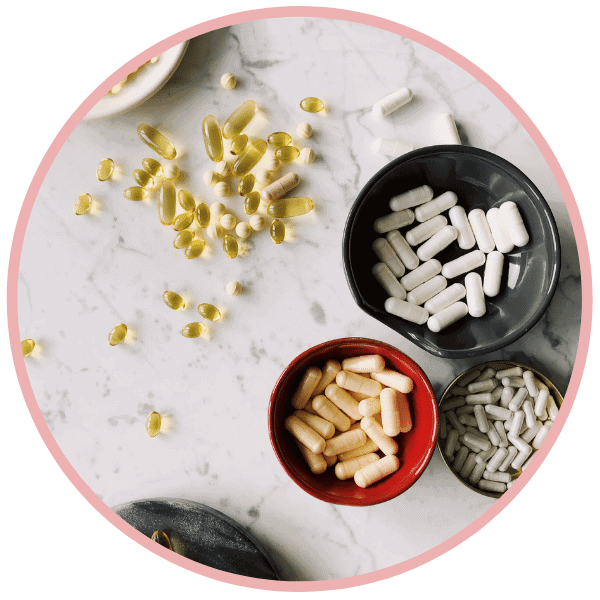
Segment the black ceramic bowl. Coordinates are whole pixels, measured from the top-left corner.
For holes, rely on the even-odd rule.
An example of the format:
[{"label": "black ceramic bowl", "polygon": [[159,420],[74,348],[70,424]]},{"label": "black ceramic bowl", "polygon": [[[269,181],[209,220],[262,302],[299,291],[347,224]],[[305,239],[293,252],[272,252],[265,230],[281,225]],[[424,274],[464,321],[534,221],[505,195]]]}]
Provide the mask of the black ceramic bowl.
[{"label": "black ceramic bowl", "polygon": [[[490,152],[470,147],[449,145],[427,147],[406,154],[392,161],[372,178],[359,194],[351,210],[345,227],[343,245],[343,260],[346,276],[352,295],[361,309],[430,353],[443,358],[463,358],[479,356],[511,344],[533,327],[549,305],[558,283],[561,259],[559,236],[555,220],[546,201],[531,181],[515,166]],[[426,184],[432,187],[435,197],[446,191],[453,191],[467,212],[478,207],[486,211],[509,200],[517,204],[530,237],[528,244],[505,255],[504,272],[500,294],[493,298],[486,298],[487,312],[482,318],[466,317],[438,333],[431,332],[426,325],[416,325],[386,312],[383,305],[388,295],[372,276],[372,267],[379,261],[372,249],[372,243],[379,236],[373,228],[374,219],[390,213],[389,201],[393,196]],[[455,242],[435,257],[443,264],[465,253]],[[464,275],[448,282],[464,282]],[[476,270],[483,276],[483,266]]]}]

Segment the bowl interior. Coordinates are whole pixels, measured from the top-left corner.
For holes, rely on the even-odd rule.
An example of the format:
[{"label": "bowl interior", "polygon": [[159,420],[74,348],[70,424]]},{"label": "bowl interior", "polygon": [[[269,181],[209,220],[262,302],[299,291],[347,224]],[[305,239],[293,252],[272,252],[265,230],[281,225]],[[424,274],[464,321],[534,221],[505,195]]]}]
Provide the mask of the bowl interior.
[{"label": "bowl interior", "polygon": [[[349,215],[345,228],[343,260],[347,279],[355,301],[367,313],[434,355],[450,358],[472,357],[498,349],[515,341],[535,324],[549,304],[556,287],[560,270],[560,249],[558,232],[554,218],[544,198],[524,174],[510,163],[486,151],[460,146],[437,146],[414,151],[393,161],[374,176],[360,193]],[[458,197],[458,203],[468,212],[476,207],[486,211],[512,199],[517,204],[530,237],[529,243],[524,248],[516,248],[505,256],[504,274],[500,293],[494,298],[486,298],[487,314],[480,318],[466,317],[438,333],[431,332],[426,325],[416,325],[386,312],[383,305],[388,295],[375,280],[371,271],[378,259],[371,248],[373,241],[380,236],[372,229],[375,218],[391,213],[388,202],[393,196],[426,184],[432,187],[435,197],[446,191],[454,191]],[[467,252],[454,243],[435,257],[443,264]],[[449,281],[449,285],[456,282],[465,283],[463,275]],[[400,230],[405,233],[418,223]],[[476,270],[483,276],[483,266]]]},{"label": "bowl interior", "polygon": [[[333,340],[310,349],[299,356],[286,368],[273,390],[269,410],[269,426],[272,445],[281,464],[291,478],[308,493],[319,499],[332,503],[359,506],[373,505],[390,499],[400,494],[410,487],[424,471],[433,453],[438,429],[438,418],[437,405],[432,387],[423,371],[409,358],[393,347],[377,341],[357,338],[342,340]],[[398,455],[401,465],[398,471],[366,489],[359,488],[352,479],[344,481],[338,480],[331,467],[322,475],[316,475],[310,472],[291,435],[284,429],[283,421],[293,410],[289,401],[307,367],[313,365],[322,366],[329,359],[342,359],[363,354],[379,354],[385,358],[387,367],[400,371],[413,379],[415,389],[408,395],[413,423],[412,430],[395,438],[399,446]]]}]

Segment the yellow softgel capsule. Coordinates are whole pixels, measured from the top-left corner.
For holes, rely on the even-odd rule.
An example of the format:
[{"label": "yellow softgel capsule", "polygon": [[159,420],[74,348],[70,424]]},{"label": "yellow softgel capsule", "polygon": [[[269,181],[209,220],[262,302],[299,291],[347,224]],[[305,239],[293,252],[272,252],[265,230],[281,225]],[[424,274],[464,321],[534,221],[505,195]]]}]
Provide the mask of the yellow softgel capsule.
[{"label": "yellow softgel capsule", "polygon": [[148,415],[145,425],[147,433],[151,437],[155,437],[159,432],[161,428],[161,416],[158,412],[154,411]]},{"label": "yellow softgel capsule", "polygon": [[123,196],[127,199],[133,201],[140,201],[145,199],[149,196],[147,190],[141,187],[137,186],[132,187],[128,188],[123,192]]},{"label": "yellow softgel capsule", "polygon": [[162,164],[158,161],[152,158],[146,158],[142,160],[143,169],[148,172],[151,176],[156,177],[160,177],[163,175],[164,171]]},{"label": "yellow softgel capsule", "polygon": [[274,243],[279,244],[284,241],[285,235],[285,226],[282,221],[276,219],[271,223],[270,230],[270,234],[272,239]]},{"label": "yellow softgel capsule", "polygon": [[207,332],[207,327],[202,323],[197,322],[193,322],[188,324],[183,328],[181,332],[184,337],[191,338],[195,338],[200,337],[206,330]]},{"label": "yellow softgel capsule", "polygon": [[172,181],[168,180],[164,180],[159,186],[157,204],[159,219],[163,225],[171,225],[175,219],[176,213],[176,190]]},{"label": "yellow softgel capsule", "polygon": [[173,222],[173,229],[177,231],[182,231],[190,227],[194,220],[194,212],[187,212],[176,216]]},{"label": "yellow softgel capsule", "polygon": [[186,228],[185,230],[179,232],[174,240],[173,245],[176,249],[180,249],[185,248],[191,244],[195,236],[195,232]]},{"label": "yellow softgel capsule", "polygon": [[86,193],[80,195],[78,199],[73,208],[73,210],[76,215],[82,215],[88,213],[91,208],[92,204],[92,198],[90,194]]},{"label": "yellow softgel capsule", "polygon": [[22,353],[23,357],[29,356],[33,351],[35,347],[35,341],[32,339],[26,339],[21,341],[21,343]]},{"label": "yellow softgel capsule", "polygon": [[226,233],[223,238],[223,249],[226,255],[231,259],[235,258],[238,254],[238,243],[236,239],[232,236]]},{"label": "yellow softgel capsule", "polygon": [[233,174],[237,177],[241,177],[248,173],[258,163],[265,153],[267,148],[267,142],[261,139],[257,139],[250,143],[236,161],[233,167]]},{"label": "yellow softgel capsule", "polygon": [[248,195],[253,189],[255,184],[256,178],[251,172],[242,177],[238,185],[238,191],[239,195],[244,196]]},{"label": "yellow softgel capsule", "polygon": [[223,160],[224,151],[223,144],[223,138],[219,124],[216,118],[211,115],[207,115],[202,122],[202,129],[204,142],[207,154],[212,161],[217,163]]},{"label": "yellow softgel capsule", "polygon": [[183,189],[178,191],[177,197],[179,205],[183,208],[183,210],[187,212],[194,211],[196,207],[196,204],[194,198],[191,193]]},{"label": "yellow softgel capsule", "polygon": [[145,170],[141,169],[135,169],[133,172],[133,177],[137,184],[142,187],[145,188],[149,187],[153,187],[154,183],[153,177]]},{"label": "yellow softgel capsule", "polygon": [[300,151],[296,147],[289,145],[284,146],[280,147],[276,150],[275,155],[277,159],[283,162],[289,162],[296,159],[300,156]]},{"label": "yellow softgel capsule", "polygon": [[236,136],[232,139],[230,150],[231,155],[239,155],[245,148],[248,142],[248,136],[245,134],[241,134]]},{"label": "yellow softgel capsule", "polygon": [[292,140],[292,136],[285,132],[274,132],[268,136],[267,140],[269,144],[276,147],[287,146],[291,144]]},{"label": "yellow softgel capsule", "polygon": [[97,179],[100,181],[105,181],[109,179],[112,175],[114,170],[114,162],[111,158],[106,158],[101,160],[97,168]]},{"label": "yellow softgel capsule", "polygon": [[204,249],[206,244],[204,240],[200,239],[196,239],[189,244],[186,248],[185,253],[186,258],[191,259],[199,257],[202,253]]},{"label": "yellow softgel capsule", "polygon": [[218,308],[213,305],[207,303],[203,303],[198,306],[198,311],[200,315],[208,320],[213,321],[217,321],[221,319],[221,313]]},{"label": "yellow softgel capsule", "polygon": [[172,143],[161,133],[153,127],[147,124],[140,124],[137,128],[137,132],[141,140],[159,155],[168,160],[171,160],[175,158],[177,154],[176,150]]},{"label": "yellow softgel capsule", "polygon": [[109,333],[108,337],[108,341],[111,346],[117,345],[123,342],[126,336],[127,332],[127,326],[122,323],[115,326]]},{"label": "yellow softgel capsule", "polygon": [[244,204],[244,209],[247,215],[251,215],[255,213],[258,209],[260,204],[260,192],[254,191],[248,194],[245,199]]},{"label": "yellow softgel capsule", "polygon": [[310,198],[304,197],[293,197],[289,198],[284,198],[276,200],[268,205],[267,210],[268,215],[274,218],[284,218],[300,216],[309,213],[314,207],[314,203]]},{"label": "yellow softgel capsule", "polygon": [[200,202],[196,208],[195,215],[196,213],[196,219],[199,227],[204,228],[209,227],[211,215],[209,207],[204,203]]},{"label": "yellow softgel capsule", "polygon": [[240,134],[253,118],[258,110],[258,106],[256,102],[252,100],[247,100],[234,110],[225,122],[223,126],[223,137],[226,139],[231,139]]},{"label": "yellow softgel capsule", "polygon": [[165,291],[163,294],[163,299],[165,303],[169,307],[174,310],[183,310],[185,307],[185,302],[182,297],[178,294],[174,292],[170,291]]},{"label": "yellow softgel capsule", "polygon": [[324,109],[325,105],[320,99],[313,97],[307,97],[300,101],[300,106],[304,111],[314,113],[319,112]]},{"label": "yellow softgel capsule", "polygon": [[169,538],[165,532],[159,530],[154,532],[151,537],[152,541],[153,541],[170,550],[173,550]]}]

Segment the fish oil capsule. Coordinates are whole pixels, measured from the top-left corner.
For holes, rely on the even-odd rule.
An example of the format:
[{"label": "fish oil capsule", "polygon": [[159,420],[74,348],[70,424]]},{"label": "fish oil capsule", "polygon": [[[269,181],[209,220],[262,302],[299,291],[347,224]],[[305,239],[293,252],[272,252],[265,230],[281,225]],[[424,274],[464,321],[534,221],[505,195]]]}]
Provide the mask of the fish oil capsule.
[{"label": "fish oil capsule", "polygon": [[377,238],[372,245],[373,250],[381,262],[387,265],[391,272],[397,277],[403,276],[405,272],[405,268],[399,258],[385,238]]},{"label": "fish oil capsule", "polygon": [[407,269],[413,270],[417,268],[420,262],[419,259],[403,236],[396,229],[387,233],[385,237]]},{"label": "fish oil capsule", "polygon": [[221,226],[222,226],[224,230],[230,230],[234,229],[237,223],[236,217],[232,213],[227,213],[221,217],[219,222]]},{"label": "fish oil capsule", "polygon": [[183,328],[181,332],[184,337],[191,338],[195,338],[200,337],[203,333],[207,331],[207,327],[202,323],[198,322],[194,322],[188,324]]},{"label": "fish oil capsule", "polygon": [[367,398],[359,402],[358,408],[361,415],[366,416],[372,416],[381,412],[381,404],[379,398]]},{"label": "fish oil capsule", "polygon": [[252,234],[253,230],[249,223],[245,222],[241,222],[236,225],[235,230],[236,234],[242,239],[247,239]]},{"label": "fish oil capsule", "polygon": [[183,310],[185,307],[185,303],[182,297],[178,294],[174,292],[170,291],[165,291],[163,294],[163,299],[165,303],[169,307],[174,310]]},{"label": "fish oil capsule", "polygon": [[424,262],[428,261],[448,246],[457,239],[457,229],[450,225],[447,225],[435,234],[417,250],[417,255],[420,260]]},{"label": "fish oil capsule", "polygon": [[185,248],[191,244],[194,239],[195,235],[194,231],[187,229],[179,232],[175,238],[173,244],[176,249],[181,249]]},{"label": "fish oil capsule", "polygon": [[86,193],[80,195],[78,199],[73,208],[74,213],[79,216],[87,213],[90,211],[92,204],[92,198],[90,194]]},{"label": "fish oil capsule", "polygon": [[162,164],[158,161],[154,159],[150,158],[146,158],[142,160],[142,164],[145,171],[149,173],[153,177],[161,177],[164,171]]},{"label": "fish oil capsule", "polygon": [[148,192],[144,188],[137,186],[133,186],[135,187],[130,187],[126,189],[123,193],[123,195],[126,199],[134,201],[140,201],[146,199],[148,196]]},{"label": "fish oil capsule", "polygon": [[295,440],[296,444],[297,445],[311,472],[318,475],[324,473],[328,465],[325,459],[322,454],[315,454],[300,442],[297,440]]},{"label": "fish oil capsule", "polygon": [[[303,122],[298,125],[296,131],[297,135],[303,139],[307,139],[311,137],[313,133],[312,127],[309,123]],[[290,137],[290,141],[288,144],[292,141]]]},{"label": "fish oil capsule", "polygon": [[371,463],[357,471],[354,476],[355,483],[361,488],[365,488],[393,473],[398,470],[400,466],[400,462],[397,456],[385,456],[385,457]]},{"label": "fish oil capsule", "polygon": [[209,208],[206,204],[201,202],[196,208],[195,214],[197,223],[200,228],[205,228],[209,226],[210,222],[211,213]]},{"label": "fish oil capsule", "polygon": [[348,416],[341,411],[328,399],[324,395],[318,394],[312,401],[311,406],[319,416],[333,423],[338,431],[346,431],[350,428],[351,422]]},{"label": "fish oil capsule", "polygon": [[163,225],[171,225],[175,219],[176,211],[176,191],[173,182],[169,180],[165,180],[159,185],[157,204],[159,219]]},{"label": "fish oil capsule", "polygon": [[215,185],[219,182],[219,176],[217,172],[212,170],[209,170],[205,172],[203,176],[203,180],[206,185],[214,186]]},{"label": "fish oil capsule", "polygon": [[410,209],[406,209],[406,210],[395,212],[385,216],[377,218],[374,222],[373,227],[377,233],[385,233],[412,224],[415,217],[414,212]]},{"label": "fish oil capsule", "polygon": [[454,192],[448,191],[430,201],[415,208],[415,217],[418,222],[424,222],[438,215],[456,205],[457,201],[457,196]]},{"label": "fish oil capsule", "polygon": [[225,89],[231,90],[235,87],[237,82],[235,76],[230,73],[226,73],[221,76],[220,81],[221,86]]},{"label": "fish oil capsule", "polygon": [[479,249],[487,254],[493,251],[495,247],[495,243],[485,214],[482,209],[475,209],[469,212],[468,217],[469,223],[470,223]]},{"label": "fish oil capsule", "polygon": [[338,479],[345,480],[352,478],[356,472],[365,466],[379,460],[379,456],[372,452],[364,455],[340,462],[335,466],[335,474]]},{"label": "fish oil capsule", "polygon": [[446,288],[447,280],[441,275],[436,275],[436,276],[424,283],[418,286],[411,291],[407,293],[407,302],[421,306],[431,298],[439,293]]},{"label": "fish oil capsule", "polygon": [[390,296],[385,302],[384,307],[387,312],[401,318],[419,325],[424,325],[429,317],[428,311],[422,307],[416,305]]},{"label": "fish oil capsule", "polygon": [[362,373],[381,372],[385,367],[385,360],[382,356],[374,354],[376,355],[363,355],[344,359],[342,363],[342,368],[346,371],[357,373]]},{"label": "fish oil capsule", "polygon": [[224,151],[223,144],[223,138],[220,127],[216,118],[211,115],[207,115],[202,122],[202,130],[205,147],[208,157],[214,162],[218,163],[223,160]]},{"label": "fish oil capsule", "polygon": [[511,239],[515,246],[522,247],[526,245],[529,241],[529,235],[527,232],[517,205],[514,202],[510,201],[500,205],[499,210],[502,221]]},{"label": "fish oil capsule", "polygon": [[115,326],[109,333],[108,337],[108,341],[111,346],[117,345],[123,342],[126,336],[127,332],[127,326],[122,323]]},{"label": "fish oil capsule", "polygon": [[171,160],[175,158],[177,154],[176,150],[172,143],[161,133],[153,127],[147,124],[140,124],[137,128],[137,132],[141,140],[159,155],[168,160]]},{"label": "fish oil capsule", "polygon": [[161,415],[157,412],[153,410],[148,416],[146,420],[145,426],[147,432],[150,437],[155,437],[159,432],[161,428]]},{"label": "fish oil capsule", "polygon": [[314,203],[310,198],[304,197],[292,197],[290,198],[284,198],[276,200],[270,203],[267,208],[267,213],[270,217],[277,218],[286,218],[299,216],[309,213],[314,207]]},{"label": "fish oil capsule", "polygon": [[290,433],[300,442],[315,454],[319,454],[322,453],[326,446],[326,441],[316,432],[299,418],[292,415],[288,417],[284,420],[284,428]]},{"label": "fish oil capsule", "polygon": [[424,307],[430,314],[434,314],[451,305],[465,297],[466,291],[464,286],[459,283],[455,283],[432,297],[424,303]]},{"label": "fish oil capsule", "polygon": [[398,211],[415,207],[430,201],[433,197],[433,191],[431,187],[427,185],[424,185],[408,191],[396,196],[392,197],[389,203],[390,209],[394,211]]},{"label": "fish oil capsule", "polygon": [[324,395],[336,406],[352,419],[357,420],[363,418],[358,409],[358,401],[351,396],[346,390],[341,388],[337,383],[330,383],[325,389]]},{"label": "fish oil capsule", "polygon": [[219,321],[221,318],[221,314],[218,308],[213,305],[207,303],[203,303],[198,306],[198,311],[200,315],[208,320],[213,321]]},{"label": "fish oil capsule", "polygon": [[175,181],[179,177],[181,172],[178,166],[174,164],[167,164],[164,168],[164,178]]},{"label": "fish oil capsule", "polygon": [[304,147],[300,152],[299,161],[303,164],[309,164],[314,162],[316,156],[314,151],[312,148]]},{"label": "fish oil capsule", "polygon": [[407,292],[411,291],[440,273],[442,270],[442,264],[436,259],[431,259],[405,275],[400,280],[400,282]]},{"label": "fish oil capsule", "polygon": [[319,99],[314,97],[307,97],[300,101],[300,106],[303,110],[307,112],[314,113],[319,112],[323,110],[325,106],[323,102]]},{"label": "fish oil capsule", "polygon": [[447,226],[447,219],[442,215],[438,215],[418,225],[406,233],[406,240],[410,246],[417,246],[428,240],[446,226]]},{"label": "fish oil capsule", "polygon": [[412,92],[409,88],[405,87],[386,96],[374,104],[372,110],[373,119],[379,120],[403,106],[412,100]]},{"label": "fish oil capsule", "polygon": [[170,550],[173,550],[169,539],[166,533],[162,531],[155,531],[151,537],[152,541],[153,541]]},{"label": "fish oil capsule", "polygon": [[252,100],[247,100],[234,110],[225,122],[223,126],[223,137],[226,139],[232,139],[237,135],[239,135],[252,119],[258,110],[258,106],[256,102]]},{"label": "fish oil capsule", "polygon": [[97,168],[97,179],[102,182],[108,180],[112,175],[114,171],[114,162],[111,158],[106,158],[101,160]]},{"label": "fish oil capsule", "polygon": [[286,145],[278,148],[275,152],[275,157],[282,162],[289,162],[294,160],[298,158],[301,152],[295,147],[290,145]]},{"label": "fish oil capsule", "polygon": [[486,306],[481,276],[477,273],[469,272],[465,278],[466,300],[470,316],[478,318],[484,315],[486,311]]},{"label": "fish oil capsule", "polygon": [[371,417],[363,417],[360,422],[362,428],[369,438],[373,440],[385,455],[395,455],[398,451],[398,445],[394,439],[386,435],[378,422]]},{"label": "fish oil capsule", "polygon": [[437,333],[459,320],[468,314],[468,306],[463,302],[456,302],[456,303],[431,316],[427,322],[428,328],[432,331]]},{"label": "fish oil capsule", "polygon": [[503,253],[508,253],[512,251],[514,247],[514,244],[511,239],[509,234],[504,225],[499,209],[495,207],[487,211],[486,217],[497,250]]},{"label": "fish oil capsule", "polygon": [[175,218],[172,225],[174,230],[178,231],[182,231],[189,228],[194,220],[194,212],[187,212],[179,215]]},{"label": "fish oil capsule", "polygon": [[377,397],[383,388],[380,383],[374,380],[354,372],[342,370],[336,376],[336,384],[340,387],[347,390],[364,394],[370,397]]},{"label": "fish oil capsule", "polygon": [[372,270],[372,274],[378,282],[384,289],[388,295],[403,300],[406,298],[406,292],[402,286],[389,268],[385,263],[380,262],[375,265]]},{"label": "fish oil capsule", "polygon": [[275,244],[279,244],[284,241],[285,235],[285,228],[284,223],[277,219],[271,222],[270,231],[271,238]]},{"label": "fish oil capsule", "polygon": [[372,149],[374,153],[380,154],[391,157],[398,157],[414,150],[414,146],[398,140],[393,140],[382,138],[377,138],[372,145]]},{"label": "fish oil capsule", "polygon": [[237,177],[241,177],[250,171],[258,163],[265,153],[267,148],[267,143],[261,139],[257,139],[250,143],[236,161],[233,166],[233,174]]},{"label": "fish oil capsule", "polygon": [[253,190],[255,183],[256,179],[254,175],[249,173],[240,179],[237,190],[240,196],[245,196],[249,194]]},{"label": "fish oil capsule", "polygon": [[487,258],[484,272],[483,285],[484,294],[489,297],[496,297],[500,291],[504,261],[504,255],[498,251],[492,251],[487,256]]},{"label": "fish oil capsule", "polygon": [[227,182],[220,182],[215,185],[213,189],[215,194],[219,197],[225,197],[229,196],[230,192],[230,190],[229,186]]},{"label": "fish oil capsule", "polygon": [[411,392],[414,386],[414,383],[410,377],[391,369],[387,369],[377,372],[372,372],[371,375],[372,379],[382,384],[383,386],[390,387],[402,393],[407,394]]},{"label": "fish oil capsule", "polygon": [[292,414],[303,421],[318,433],[326,440],[331,439],[335,434],[335,426],[330,422],[317,415],[309,413],[304,410],[297,410]]},{"label": "fish oil capsule", "polygon": [[184,254],[187,259],[191,259],[199,257],[202,253],[205,248],[206,244],[204,240],[200,239],[194,239],[186,248]]},{"label": "fish oil capsule", "polygon": [[484,264],[486,260],[486,256],[482,250],[475,250],[463,255],[456,259],[445,264],[441,269],[442,275],[448,279],[454,278],[473,270]]},{"label": "fish oil capsule", "polygon": [[245,134],[239,134],[232,139],[230,149],[230,153],[235,156],[241,154],[246,147],[248,142],[248,136]]},{"label": "fish oil capsule", "polygon": [[431,131],[436,144],[447,144],[460,145],[461,141],[452,114],[444,113],[434,119],[431,124]]},{"label": "fish oil capsule", "polygon": [[462,206],[454,205],[448,212],[451,224],[456,228],[458,233],[457,242],[460,248],[465,250],[470,249],[475,245],[475,237],[467,217],[465,210]]},{"label": "fish oil capsule", "polygon": [[268,135],[267,142],[271,145],[276,147],[289,146],[292,142],[292,136],[285,132],[276,132]]},{"label": "fish oil capsule", "polygon": [[254,231],[260,231],[266,227],[269,221],[262,215],[253,215],[250,219],[250,225]]},{"label": "fish oil capsule", "polygon": [[260,193],[261,198],[267,203],[270,203],[280,198],[296,187],[299,183],[299,176],[295,173],[287,173],[287,174],[265,187]]},{"label": "fish oil capsule", "polygon": [[192,194],[185,190],[182,189],[178,191],[177,196],[178,202],[182,209],[187,212],[191,212],[195,210],[196,204]]},{"label": "fish oil capsule", "polygon": [[237,257],[239,249],[238,243],[236,239],[232,236],[226,233],[223,238],[223,249],[225,253],[228,257],[232,259]]},{"label": "fish oil capsule", "polygon": [[154,186],[154,180],[152,176],[146,171],[142,169],[135,169],[133,172],[133,177],[137,184],[144,188],[150,188]]},{"label": "fish oil capsule", "polygon": [[29,356],[33,351],[35,347],[35,341],[32,339],[26,339],[21,341],[21,345],[22,353],[23,357]]},{"label": "fish oil capsule", "polygon": [[326,446],[323,452],[324,456],[333,456],[356,449],[364,445],[367,440],[367,435],[362,429],[358,428],[342,433],[326,441]]}]

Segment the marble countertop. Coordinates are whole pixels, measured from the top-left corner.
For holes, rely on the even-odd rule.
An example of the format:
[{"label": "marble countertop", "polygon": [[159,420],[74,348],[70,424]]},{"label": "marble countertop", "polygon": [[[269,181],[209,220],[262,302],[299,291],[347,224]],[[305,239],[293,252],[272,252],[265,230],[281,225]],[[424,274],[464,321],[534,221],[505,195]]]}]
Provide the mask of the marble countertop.
[{"label": "marble countertop", "polygon": [[[156,96],[131,112],[105,120],[81,122],[68,139],[46,177],[31,214],[21,258],[18,297],[21,338],[36,338],[43,350],[41,357],[27,361],[28,374],[41,411],[61,450],[85,482],[109,506],[148,497],[176,497],[195,500],[218,509],[248,528],[273,556],[286,579],[311,580],[340,578],[379,570],[418,555],[454,535],[486,511],[494,501],[469,491],[448,471],[437,451],[422,478],[405,495],[369,509],[326,505],[306,494],[287,477],[271,449],[266,425],[269,393],[283,368],[301,351],[324,340],[348,336],[374,337],[396,346],[421,365],[439,394],[453,377],[477,362],[502,358],[526,362],[548,375],[565,393],[575,358],[581,314],[580,272],[574,235],[559,188],[536,145],[508,109],[472,76],[427,48],[388,32],[347,22],[304,18],[258,21],[219,30],[192,40],[178,71]],[[478,359],[447,361],[428,354],[357,309],[347,288],[341,262],[341,238],[346,215],[359,190],[389,159],[371,153],[370,144],[376,137],[399,138],[421,147],[435,143],[426,125],[440,112],[453,112],[463,143],[494,152],[522,169],[545,196],[557,220],[564,255],[559,285],[548,311],[525,337],[505,349]],[[190,261],[172,247],[173,230],[160,225],[153,203],[125,201],[121,191],[133,184],[131,174],[151,152],[137,137],[136,125],[148,121],[167,133],[181,151],[177,163],[185,174],[178,184],[209,203],[217,199],[201,177],[209,167],[199,127],[206,113],[224,120],[238,104],[250,97],[261,106],[260,136],[279,129],[293,132],[300,121],[310,121],[316,133],[308,142],[318,156],[313,165],[294,165],[303,180],[298,192],[315,200],[315,213],[289,223],[290,239],[275,246],[265,231],[252,237],[247,254],[230,261],[215,244],[210,258]],[[186,323],[199,319],[195,307],[203,301],[225,307],[225,319],[210,326],[210,339],[185,339],[179,332]],[[375,101],[404,85],[413,89],[414,101],[381,122],[372,121],[371,106]],[[100,184],[95,177],[96,165],[105,155],[115,159],[123,178]],[[169,431],[152,439],[144,431],[145,416],[153,409],[168,417]],[[122,321],[134,331],[134,342],[110,348],[105,339],[111,328]],[[100,203],[97,213],[76,218],[71,209],[77,197],[86,190]],[[323,98],[328,108],[326,116],[303,114],[297,102],[309,94]],[[190,305],[182,313],[169,310],[160,298],[166,289],[186,295]],[[223,90],[218,81],[223,72],[234,72],[239,82],[235,90]],[[227,297],[224,285],[234,278],[245,286],[242,296]],[[240,197],[232,196],[223,201],[242,218]]]}]

